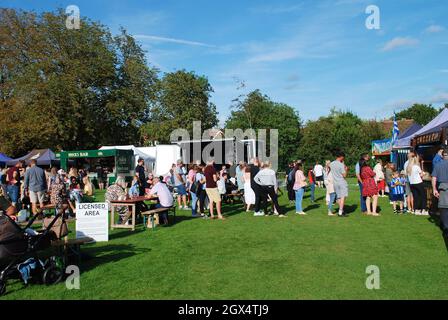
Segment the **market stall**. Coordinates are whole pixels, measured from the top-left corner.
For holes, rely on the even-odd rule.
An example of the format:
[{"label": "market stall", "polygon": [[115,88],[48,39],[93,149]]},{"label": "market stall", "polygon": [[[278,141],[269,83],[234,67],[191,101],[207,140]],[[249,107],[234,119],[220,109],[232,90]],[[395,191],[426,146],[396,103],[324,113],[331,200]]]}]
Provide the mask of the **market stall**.
[{"label": "market stall", "polygon": [[152,167],[155,161],[155,157],[142,151],[143,148],[136,147],[133,145],[125,145],[121,146],[103,146],[98,150],[110,150],[114,149],[123,150],[132,150],[134,153],[134,167],[137,166],[139,158],[140,159],[144,159],[145,163],[148,167],[148,169],[152,169]]},{"label": "market stall", "polygon": [[74,166],[85,169],[89,174],[89,176],[95,184],[98,178],[99,167],[107,176],[107,183],[111,184],[115,182],[116,178],[120,175],[125,177],[127,181],[131,180],[134,173],[134,150],[109,149],[107,150],[91,150],[69,151],[64,151],[56,153],[56,158],[60,160],[62,169],[66,171],[68,170],[69,160],[74,160]]},{"label": "market stall", "polygon": [[428,208],[434,213],[438,211],[437,206],[437,199],[433,198],[433,193],[431,181],[431,173],[433,169],[432,161],[435,155],[440,148],[448,146],[448,108],[445,108],[440,114],[429,123],[417,132],[415,134],[412,140],[411,144],[416,153],[420,156],[422,168],[425,173],[424,181],[427,197]]},{"label": "market stall", "polygon": [[441,147],[446,147],[448,144],[448,137],[447,133],[448,125],[448,108],[445,108],[439,115],[421,129],[414,134],[411,144],[413,148],[421,157],[423,162],[422,164],[424,171],[432,172],[432,161],[434,156]]},{"label": "market stall", "polygon": [[422,129],[422,126],[418,124],[414,124],[401,134],[400,134],[397,140],[394,144],[392,148],[392,158],[398,170],[402,170],[407,159],[409,153],[412,149],[411,142],[412,139],[419,130]]}]

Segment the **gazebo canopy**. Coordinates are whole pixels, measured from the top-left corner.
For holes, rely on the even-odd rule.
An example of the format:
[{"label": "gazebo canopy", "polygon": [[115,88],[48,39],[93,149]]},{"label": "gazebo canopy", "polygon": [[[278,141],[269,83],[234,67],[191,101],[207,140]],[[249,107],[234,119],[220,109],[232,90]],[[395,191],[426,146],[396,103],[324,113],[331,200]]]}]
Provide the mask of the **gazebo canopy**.
[{"label": "gazebo canopy", "polygon": [[11,158],[7,156],[3,153],[0,153],[0,164],[2,164],[3,162],[3,164],[10,160],[11,160]]},{"label": "gazebo canopy", "polygon": [[410,148],[412,139],[418,131],[422,129],[423,128],[421,125],[417,124],[413,124],[413,125],[406,130],[406,131],[399,135],[398,139],[395,143],[393,147],[395,149],[401,149]]},{"label": "gazebo canopy", "polygon": [[13,166],[19,161],[24,161],[28,164],[32,159],[36,159],[37,161],[37,165],[44,166],[48,166],[57,161],[55,154],[49,149],[36,149],[31,151],[31,152],[24,156],[16,159],[12,159],[5,162],[9,166]]},{"label": "gazebo canopy", "polygon": [[426,134],[434,132],[439,130],[448,124],[448,108],[445,108],[441,113],[430,122],[421,129],[420,130],[416,132],[414,136],[417,136]]}]

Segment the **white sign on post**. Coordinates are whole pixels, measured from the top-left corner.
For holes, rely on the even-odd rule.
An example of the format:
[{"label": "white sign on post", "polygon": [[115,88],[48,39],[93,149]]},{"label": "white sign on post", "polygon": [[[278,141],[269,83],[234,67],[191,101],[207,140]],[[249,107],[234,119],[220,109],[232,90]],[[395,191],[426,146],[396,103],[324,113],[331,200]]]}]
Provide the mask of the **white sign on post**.
[{"label": "white sign on post", "polygon": [[109,232],[108,223],[108,203],[77,203],[76,218],[76,238],[89,237],[93,239],[97,242],[104,241],[108,241],[108,230]]}]

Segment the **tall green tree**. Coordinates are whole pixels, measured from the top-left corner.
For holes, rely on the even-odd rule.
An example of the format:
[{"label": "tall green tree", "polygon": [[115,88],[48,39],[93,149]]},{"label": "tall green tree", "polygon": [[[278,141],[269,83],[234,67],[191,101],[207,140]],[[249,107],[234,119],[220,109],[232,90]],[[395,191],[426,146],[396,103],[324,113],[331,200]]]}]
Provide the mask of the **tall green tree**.
[{"label": "tall green tree", "polygon": [[302,130],[303,136],[299,149],[300,158],[305,159],[306,163],[310,165],[317,161],[322,162],[326,160],[332,160],[336,151],[343,151],[346,155],[346,164],[353,165],[358,161],[360,154],[371,150],[371,141],[386,138],[388,134],[380,122],[372,121],[364,121],[351,112],[333,109],[328,116],[322,117],[315,121],[309,121]]},{"label": "tall green tree", "polygon": [[171,132],[176,129],[187,129],[192,137],[193,121],[202,121],[202,130],[214,128],[218,123],[216,107],[210,100],[210,96],[213,91],[213,89],[206,77],[197,75],[193,72],[189,72],[184,70],[174,72],[166,73],[157,84],[157,102],[150,108],[150,120],[141,127],[141,137],[145,144],[155,141],[162,143],[169,143]]},{"label": "tall green tree", "polygon": [[415,104],[410,107],[397,113],[396,115],[397,119],[413,119],[417,123],[424,126],[430,122],[434,118],[439,114],[440,110],[438,110],[431,105],[421,104]]},{"label": "tall green tree", "polygon": [[[225,127],[229,129],[240,129],[244,130],[249,129],[277,129],[279,134],[278,137],[278,154],[279,168],[285,168],[288,162],[296,159],[298,152],[298,148],[300,140],[300,131],[301,121],[298,112],[293,108],[285,104],[274,102],[267,96],[262,94],[258,89],[251,92],[242,99],[236,99],[234,109],[228,119],[226,120]],[[266,141],[268,149],[269,147],[269,141]]]},{"label": "tall green tree", "polygon": [[158,71],[148,66],[142,50],[123,29],[120,35],[113,37],[108,29],[98,23],[82,18],[80,30],[70,30],[65,27],[66,15],[62,10],[39,14],[9,9],[0,9],[0,150],[11,155],[19,155],[33,148],[74,149],[95,148],[102,144],[117,143],[133,143],[139,139],[138,132],[141,120],[147,119],[150,102],[155,98],[154,89]]}]

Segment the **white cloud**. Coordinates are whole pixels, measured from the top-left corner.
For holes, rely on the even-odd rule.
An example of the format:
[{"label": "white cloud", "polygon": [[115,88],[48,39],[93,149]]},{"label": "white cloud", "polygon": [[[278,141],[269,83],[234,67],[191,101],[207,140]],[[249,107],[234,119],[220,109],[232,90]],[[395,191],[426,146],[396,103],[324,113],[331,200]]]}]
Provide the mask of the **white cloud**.
[{"label": "white cloud", "polygon": [[428,103],[432,104],[447,103],[448,103],[448,92],[441,92],[431,97],[430,98],[428,102]]},{"label": "white cloud", "polygon": [[382,49],[382,51],[390,51],[398,48],[415,46],[419,44],[419,40],[414,38],[408,37],[397,37],[386,43]]},{"label": "white cloud", "polygon": [[139,40],[144,40],[156,42],[166,42],[180,44],[194,46],[200,46],[204,47],[215,48],[216,46],[214,45],[193,41],[181,39],[166,37],[157,36],[151,35],[135,35],[134,37]]},{"label": "white cloud", "polygon": [[443,31],[446,29],[442,26],[438,25],[432,25],[425,29],[425,32],[430,33],[438,33]]}]

